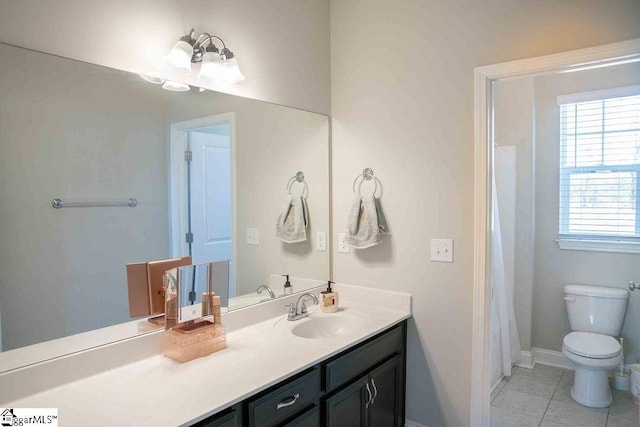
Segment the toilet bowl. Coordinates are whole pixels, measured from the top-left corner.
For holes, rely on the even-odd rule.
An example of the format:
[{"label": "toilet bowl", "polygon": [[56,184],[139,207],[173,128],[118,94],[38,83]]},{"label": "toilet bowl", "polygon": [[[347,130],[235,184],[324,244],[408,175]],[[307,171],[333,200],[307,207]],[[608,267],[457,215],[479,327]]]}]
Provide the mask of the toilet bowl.
[{"label": "toilet bowl", "polygon": [[568,285],[564,287],[567,312],[572,331],[563,338],[562,352],[571,362],[575,369],[575,378],[571,390],[571,397],[580,404],[591,407],[607,407],[613,402],[608,379],[609,371],[617,367],[623,359],[620,343],[613,337],[619,334],[626,310],[628,295],[628,291],[624,289],[585,285]]},{"label": "toilet bowl", "polygon": [[608,374],[610,370],[618,366],[622,360],[621,347],[617,340],[610,336],[587,332],[572,332],[563,339],[562,353],[573,363],[575,370],[575,378],[570,393],[572,398],[577,402],[586,406],[599,408],[610,406],[613,400],[608,381]]}]

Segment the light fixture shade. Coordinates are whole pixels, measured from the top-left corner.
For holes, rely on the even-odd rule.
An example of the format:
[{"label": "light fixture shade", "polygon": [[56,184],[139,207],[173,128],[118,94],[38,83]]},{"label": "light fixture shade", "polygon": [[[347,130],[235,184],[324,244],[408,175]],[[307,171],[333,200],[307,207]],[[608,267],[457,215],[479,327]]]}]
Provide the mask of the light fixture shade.
[{"label": "light fixture shade", "polygon": [[183,92],[188,91],[190,90],[190,86],[186,84],[179,82],[168,80],[163,84],[162,88],[166,90],[172,91]]},{"label": "light fixture shade", "polygon": [[180,40],[173,47],[169,53],[165,58],[165,61],[172,71],[178,74],[189,74],[191,70],[191,61],[193,53],[193,46],[187,42]]},{"label": "light fixture shade", "polygon": [[237,62],[235,58],[223,60],[217,52],[206,52],[203,57],[201,69],[197,77],[202,81],[219,85],[228,85],[236,83],[245,79],[244,75],[240,71]]},{"label": "light fixture shade", "polygon": [[235,57],[230,59],[224,60],[220,62],[220,75],[218,79],[218,83],[227,85],[236,83],[244,80],[245,76],[241,72],[237,63]]},{"label": "light fixture shade", "polygon": [[220,69],[221,65],[220,66],[221,61],[220,56],[217,52],[205,52],[202,59],[200,71],[197,78],[205,82],[218,83],[218,77],[221,71]]}]

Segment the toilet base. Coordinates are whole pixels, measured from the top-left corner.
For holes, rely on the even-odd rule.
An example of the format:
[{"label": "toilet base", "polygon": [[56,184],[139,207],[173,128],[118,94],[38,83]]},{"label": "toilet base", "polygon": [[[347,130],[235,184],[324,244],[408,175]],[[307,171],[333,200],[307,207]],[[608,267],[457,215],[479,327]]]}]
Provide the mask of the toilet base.
[{"label": "toilet base", "polygon": [[601,408],[610,406],[613,401],[611,390],[608,379],[608,370],[592,370],[578,367],[575,371],[575,377],[573,386],[571,387],[570,396],[577,402],[588,407]]}]

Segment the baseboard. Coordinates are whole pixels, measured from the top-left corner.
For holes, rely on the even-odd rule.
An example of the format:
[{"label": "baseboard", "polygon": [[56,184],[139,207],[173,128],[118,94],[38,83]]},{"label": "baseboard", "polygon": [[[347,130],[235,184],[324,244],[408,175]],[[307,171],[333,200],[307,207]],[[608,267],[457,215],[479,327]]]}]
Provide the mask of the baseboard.
[{"label": "baseboard", "polygon": [[519,361],[515,365],[519,367],[523,367],[531,369],[534,367],[534,359],[532,353],[529,351],[521,351],[521,356]]},{"label": "baseboard", "polygon": [[405,427],[428,427],[428,426],[412,421],[408,420],[406,420],[405,423]]},{"label": "baseboard", "polygon": [[574,369],[571,363],[561,352],[550,350],[537,348],[533,347],[532,350],[533,358],[533,362],[551,366],[558,367],[566,369]]}]

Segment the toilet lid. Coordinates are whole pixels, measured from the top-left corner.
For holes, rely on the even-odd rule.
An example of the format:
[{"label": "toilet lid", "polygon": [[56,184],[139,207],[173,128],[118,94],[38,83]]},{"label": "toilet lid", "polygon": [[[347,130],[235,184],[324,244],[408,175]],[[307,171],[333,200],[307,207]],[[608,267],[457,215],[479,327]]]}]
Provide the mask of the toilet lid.
[{"label": "toilet lid", "polygon": [[617,355],[621,350],[621,346],[617,340],[610,336],[600,334],[585,332],[570,332],[563,340],[564,346],[571,352],[580,356],[601,359],[613,357]]}]

